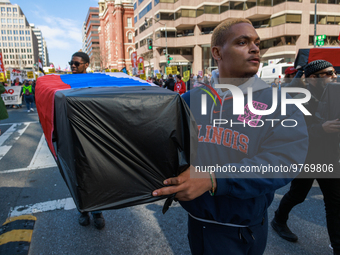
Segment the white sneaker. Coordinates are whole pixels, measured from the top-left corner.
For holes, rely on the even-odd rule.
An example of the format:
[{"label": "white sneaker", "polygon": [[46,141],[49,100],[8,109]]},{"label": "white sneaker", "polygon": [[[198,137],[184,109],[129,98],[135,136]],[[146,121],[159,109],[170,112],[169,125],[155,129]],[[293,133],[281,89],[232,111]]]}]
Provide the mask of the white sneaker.
[{"label": "white sneaker", "polygon": [[31,110],[27,110],[28,114],[30,111]]},{"label": "white sneaker", "polygon": [[33,112],[34,112],[34,109],[33,108],[29,109]]}]

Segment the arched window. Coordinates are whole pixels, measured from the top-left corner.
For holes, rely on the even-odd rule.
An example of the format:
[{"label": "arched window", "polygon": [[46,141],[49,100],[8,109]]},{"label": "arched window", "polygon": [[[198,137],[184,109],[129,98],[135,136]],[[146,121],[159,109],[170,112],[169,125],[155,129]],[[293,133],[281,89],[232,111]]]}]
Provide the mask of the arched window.
[{"label": "arched window", "polygon": [[132,33],[129,33],[128,36],[128,43],[132,43],[133,42],[132,39],[132,35],[133,37]]},{"label": "arched window", "polygon": [[133,49],[131,47],[129,50],[129,57],[131,60],[131,55],[133,51]]}]

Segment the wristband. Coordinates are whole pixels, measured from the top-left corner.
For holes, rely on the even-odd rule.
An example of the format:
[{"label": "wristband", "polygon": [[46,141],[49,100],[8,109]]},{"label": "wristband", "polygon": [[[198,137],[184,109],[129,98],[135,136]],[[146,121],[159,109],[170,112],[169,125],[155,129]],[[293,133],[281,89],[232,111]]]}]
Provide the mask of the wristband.
[{"label": "wristband", "polygon": [[211,173],[209,170],[209,174],[211,179],[212,186],[211,190],[209,190],[210,195],[213,196],[215,195],[215,190],[213,178]]}]

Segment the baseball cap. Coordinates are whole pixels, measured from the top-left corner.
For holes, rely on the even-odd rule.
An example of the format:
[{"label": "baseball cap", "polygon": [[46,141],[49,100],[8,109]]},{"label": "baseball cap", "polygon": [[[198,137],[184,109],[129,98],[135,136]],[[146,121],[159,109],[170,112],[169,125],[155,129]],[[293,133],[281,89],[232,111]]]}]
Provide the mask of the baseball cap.
[{"label": "baseball cap", "polygon": [[296,70],[293,66],[289,67],[285,70],[285,75],[293,74],[297,72],[297,68]]}]

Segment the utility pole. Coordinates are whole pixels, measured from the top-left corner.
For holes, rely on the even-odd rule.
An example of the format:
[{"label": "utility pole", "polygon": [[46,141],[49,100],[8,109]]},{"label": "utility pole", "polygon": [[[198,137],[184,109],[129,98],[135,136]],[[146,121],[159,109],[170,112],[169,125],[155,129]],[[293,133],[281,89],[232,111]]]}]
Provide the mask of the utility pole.
[{"label": "utility pole", "polygon": [[317,16],[317,0],[315,0],[315,6],[314,21],[314,48],[316,48],[316,26],[317,22],[316,24]]}]

